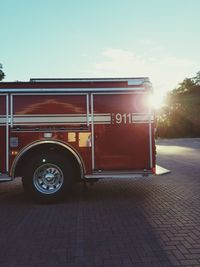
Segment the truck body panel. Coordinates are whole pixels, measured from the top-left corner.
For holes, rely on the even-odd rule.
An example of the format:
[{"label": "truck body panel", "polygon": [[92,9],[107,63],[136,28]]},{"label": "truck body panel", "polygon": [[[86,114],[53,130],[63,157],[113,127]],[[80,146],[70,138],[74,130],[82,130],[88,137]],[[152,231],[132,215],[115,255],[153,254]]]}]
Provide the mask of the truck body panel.
[{"label": "truck body panel", "polygon": [[31,79],[30,82],[4,82],[0,83],[0,145],[1,149],[0,158],[0,173],[8,173],[15,177],[15,170],[21,155],[31,147],[40,143],[49,141],[66,145],[72,151],[80,158],[84,166],[84,173],[81,179],[97,176],[98,175],[103,177],[109,172],[113,178],[117,174],[128,173],[145,175],[154,173],[155,167],[154,115],[148,103],[148,98],[152,91],[152,88],[148,78],[122,78],[118,79]]}]

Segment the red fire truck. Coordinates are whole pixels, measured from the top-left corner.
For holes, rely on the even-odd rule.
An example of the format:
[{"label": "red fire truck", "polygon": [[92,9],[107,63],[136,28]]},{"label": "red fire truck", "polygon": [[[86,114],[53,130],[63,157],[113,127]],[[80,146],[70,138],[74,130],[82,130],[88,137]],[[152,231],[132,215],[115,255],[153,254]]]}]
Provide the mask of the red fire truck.
[{"label": "red fire truck", "polygon": [[46,200],[55,200],[64,196],[74,182],[92,182],[102,178],[125,178],[140,177],[155,173],[154,117],[148,102],[152,89],[149,79],[145,78],[93,79],[32,79],[28,82],[0,82],[0,181],[7,181],[12,180],[16,177],[22,177],[22,181],[25,192],[35,199]]}]

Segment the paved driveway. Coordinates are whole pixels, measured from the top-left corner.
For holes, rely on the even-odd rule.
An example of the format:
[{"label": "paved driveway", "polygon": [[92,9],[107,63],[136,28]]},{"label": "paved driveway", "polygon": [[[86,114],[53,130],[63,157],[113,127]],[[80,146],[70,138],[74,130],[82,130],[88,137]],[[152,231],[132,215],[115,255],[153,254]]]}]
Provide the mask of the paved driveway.
[{"label": "paved driveway", "polygon": [[200,266],[200,143],[200,139],[181,139],[177,140],[158,140],[158,164],[172,170],[170,174],[150,178],[102,181],[91,187],[86,195],[80,193],[82,187],[77,187],[64,203],[50,205],[36,205],[27,200],[24,195],[20,180],[10,183],[0,185],[0,266],[4,267],[11,266],[36,267],[73,266],[88,267],[115,266],[119,267],[138,266]]}]

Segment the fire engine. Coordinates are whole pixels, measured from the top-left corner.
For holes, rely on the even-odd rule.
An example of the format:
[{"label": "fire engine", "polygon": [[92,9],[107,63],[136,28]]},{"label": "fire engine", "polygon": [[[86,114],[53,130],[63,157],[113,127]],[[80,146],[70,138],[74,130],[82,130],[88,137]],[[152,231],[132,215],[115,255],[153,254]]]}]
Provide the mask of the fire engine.
[{"label": "fire engine", "polygon": [[21,177],[24,191],[34,199],[49,201],[59,199],[65,196],[75,182],[93,182],[105,178],[132,178],[155,174],[154,115],[148,100],[152,92],[152,87],[148,77],[139,78],[59,79],[31,79],[27,82],[0,82],[0,181],[11,181],[16,177]]}]

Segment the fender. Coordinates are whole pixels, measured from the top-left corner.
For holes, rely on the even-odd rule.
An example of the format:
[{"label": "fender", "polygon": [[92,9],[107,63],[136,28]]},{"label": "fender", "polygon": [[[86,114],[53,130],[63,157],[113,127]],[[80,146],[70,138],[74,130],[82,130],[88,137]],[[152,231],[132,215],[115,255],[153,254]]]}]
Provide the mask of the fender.
[{"label": "fender", "polygon": [[22,149],[16,157],[13,162],[10,173],[12,178],[14,175],[17,165],[19,161],[26,152],[27,152],[34,147],[45,144],[53,144],[64,148],[68,150],[76,159],[80,167],[81,174],[81,178],[83,178],[84,177],[85,169],[84,163],[81,156],[79,154],[76,150],[67,144],[59,141],[57,140],[41,140],[29,144]]}]

